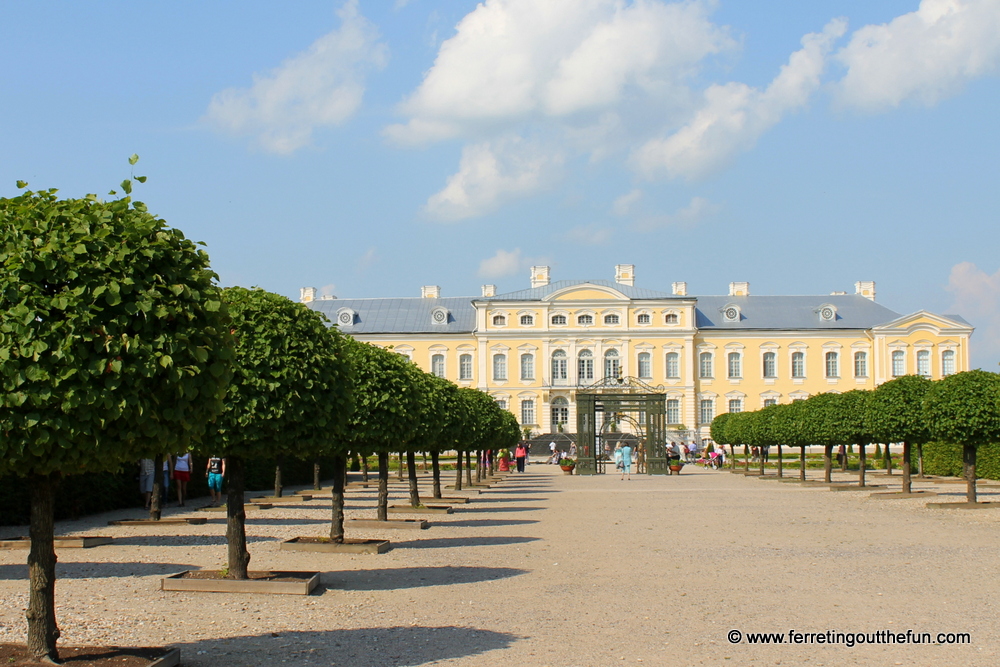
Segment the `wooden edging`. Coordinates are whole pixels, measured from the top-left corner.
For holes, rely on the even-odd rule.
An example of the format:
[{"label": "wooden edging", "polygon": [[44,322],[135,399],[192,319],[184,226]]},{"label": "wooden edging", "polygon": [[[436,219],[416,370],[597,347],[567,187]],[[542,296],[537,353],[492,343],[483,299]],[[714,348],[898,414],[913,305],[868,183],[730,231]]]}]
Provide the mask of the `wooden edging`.
[{"label": "wooden edging", "polygon": [[[71,537],[54,537],[54,548],[90,548],[113,543],[113,538],[101,536],[81,536]],[[29,537],[19,537],[14,539],[0,540],[0,549],[29,549],[31,542]]]},{"label": "wooden edging", "polygon": [[879,492],[870,494],[870,497],[874,499],[892,499],[903,498],[926,497],[931,497],[939,495],[936,492],[919,490],[906,493],[901,491],[895,492]]},{"label": "wooden edging", "polygon": [[281,496],[269,496],[257,497],[249,499],[251,503],[258,504],[267,504],[285,502],[306,502],[311,501],[313,496],[310,494],[291,494],[293,495]]},{"label": "wooden edging", "polygon": [[343,543],[327,542],[307,542],[299,541],[303,538],[292,538],[281,542],[279,549],[284,550],[329,553],[372,554],[382,554],[388,552],[391,548],[390,540],[345,538]]},{"label": "wooden edging", "polygon": [[147,667],[176,667],[180,665],[181,653],[180,648],[171,648],[165,655],[150,663]]},{"label": "wooden edging", "polygon": [[450,504],[466,504],[472,501],[467,497],[452,496],[444,497],[445,496],[438,498],[422,498],[422,500],[433,502],[442,502]]},{"label": "wooden edging", "polygon": [[832,491],[863,491],[875,488],[884,488],[886,485],[876,484],[866,484],[865,486],[861,486],[855,483],[840,485],[832,484],[828,487]]},{"label": "wooden edging", "polygon": [[109,521],[107,525],[116,526],[145,526],[168,525],[179,525],[183,524],[198,525],[202,525],[207,523],[207,518],[201,517],[192,517],[188,518],[172,518],[156,520],[145,519],[125,520],[119,520]]},{"label": "wooden edging", "polygon": [[349,519],[348,524],[353,527],[363,529],[405,529],[420,530],[430,528],[430,522],[420,519],[391,519],[386,521],[382,521],[375,519]]},{"label": "wooden edging", "polygon": [[946,503],[926,503],[926,508],[939,509],[969,509],[973,510],[986,509],[995,509],[1000,508],[1000,502],[979,502],[975,503],[963,502],[948,502]]},{"label": "wooden edging", "polygon": [[[257,509],[266,510],[272,508],[272,504],[261,502],[252,502],[244,505],[244,510],[251,509]],[[227,506],[223,505],[221,506],[211,506],[200,508],[196,511],[205,512],[227,512]]]},{"label": "wooden edging", "polygon": [[[273,573],[293,576],[302,576],[304,581],[298,582],[266,581],[249,579],[245,580],[225,579],[205,579],[183,578],[188,571],[184,571],[162,578],[161,583],[161,590],[168,591],[281,594],[300,595],[308,595],[319,585],[320,577],[319,572],[277,572]],[[308,579],[303,578],[308,575]]]},{"label": "wooden edging", "polygon": [[414,507],[406,505],[392,505],[388,507],[388,513],[405,513],[428,514],[452,514],[454,510],[451,506],[437,505],[426,505],[422,507]]}]

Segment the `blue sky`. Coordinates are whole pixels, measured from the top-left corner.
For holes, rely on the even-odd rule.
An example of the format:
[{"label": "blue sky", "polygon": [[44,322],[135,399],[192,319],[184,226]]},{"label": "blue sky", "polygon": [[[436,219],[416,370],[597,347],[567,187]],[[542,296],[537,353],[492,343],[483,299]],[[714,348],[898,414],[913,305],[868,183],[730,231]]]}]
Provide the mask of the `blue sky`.
[{"label": "blue sky", "polygon": [[141,155],[136,173],[150,177],[136,195],[191,238],[205,242],[223,284],[256,285],[295,298],[303,285],[345,297],[418,295],[420,285],[439,284],[445,296],[476,295],[484,282],[506,291],[524,288],[530,264],[550,264],[553,279],[612,278],[615,263],[635,263],[638,285],[668,290],[671,281],[687,281],[692,294],[724,294],[730,281],[747,280],[754,294],[810,294],[852,289],[856,280],[876,280],[879,301],[898,311],[958,312],[976,326],[974,363],[994,370],[1000,357],[1000,190],[996,183],[1000,165],[1000,0],[692,2],[573,0],[243,2],[2,3],[0,9],[0,196],[14,195],[17,178],[71,196],[107,192],[129,174],[128,155]]}]

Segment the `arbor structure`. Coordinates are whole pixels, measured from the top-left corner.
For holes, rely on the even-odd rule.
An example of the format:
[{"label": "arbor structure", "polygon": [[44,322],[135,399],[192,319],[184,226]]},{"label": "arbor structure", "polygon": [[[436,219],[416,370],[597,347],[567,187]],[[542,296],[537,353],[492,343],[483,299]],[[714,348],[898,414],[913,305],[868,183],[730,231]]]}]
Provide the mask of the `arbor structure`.
[{"label": "arbor structure", "polygon": [[[130,197],[104,202],[92,195],[82,199],[57,199],[55,189],[0,199],[0,384],[0,474],[15,473],[31,480],[31,514],[29,563],[28,650],[37,660],[58,661],[54,597],[56,557],[53,546],[53,499],[61,475],[120,469],[124,462],[185,448],[203,434],[206,423],[221,410],[233,352],[226,314],[206,253]],[[130,194],[131,180],[121,186]]]},{"label": "arbor structure", "polygon": [[353,391],[341,334],[325,325],[325,317],[282,296],[259,289],[234,287],[224,290],[223,297],[228,306],[235,338],[234,374],[222,413],[205,439],[204,453],[226,456],[228,481],[227,517],[228,577],[245,580],[250,559],[246,543],[244,502],[245,480],[245,460],[251,458],[273,458],[284,455],[313,460],[330,448],[332,442],[341,436],[353,406]]},{"label": "arbor structure", "polygon": [[981,445],[1000,441],[1000,375],[980,370],[973,370],[949,376],[933,383],[927,393],[924,402],[930,432],[934,439],[960,444],[963,449],[963,471],[967,484],[967,502],[977,503],[976,480],[976,460],[977,448]]},{"label": "arbor structure", "polygon": [[922,455],[922,445],[930,440],[931,436],[923,401],[934,382],[917,374],[897,378],[881,385],[873,392],[869,406],[872,432],[876,439],[886,444],[887,451],[890,442],[902,442],[902,493],[911,493],[911,446],[916,443]]}]

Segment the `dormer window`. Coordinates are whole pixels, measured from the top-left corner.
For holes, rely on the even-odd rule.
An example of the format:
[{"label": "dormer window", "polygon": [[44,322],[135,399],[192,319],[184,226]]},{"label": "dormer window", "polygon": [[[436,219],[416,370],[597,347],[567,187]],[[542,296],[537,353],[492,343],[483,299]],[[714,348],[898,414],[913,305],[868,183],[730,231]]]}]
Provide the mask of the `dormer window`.
[{"label": "dormer window", "polygon": [[740,307],[734,304],[728,304],[720,309],[723,316],[723,320],[726,322],[730,322],[734,323],[740,321],[741,317]]},{"label": "dormer window", "polygon": [[534,317],[531,315],[520,315],[520,324],[523,326],[532,326],[534,323]]},{"label": "dormer window", "polygon": [[346,308],[340,308],[337,312],[337,316],[336,321],[339,326],[348,327],[352,326],[355,322],[356,316],[356,312],[352,309],[344,307]]},{"label": "dormer window", "polygon": [[582,314],[577,317],[577,324],[580,326],[590,326],[594,324],[594,319],[592,315],[588,314]]},{"label": "dormer window", "polygon": [[837,318],[837,308],[831,304],[823,304],[814,311],[822,322],[834,322]]},{"label": "dormer window", "polygon": [[450,311],[445,308],[440,307],[432,309],[431,316],[432,324],[437,325],[443,325],[447,324],[450,318]]},{"label": "dormer window", "polygon": [[494,315],[492,319],[493,326],[506,326],[506,317],[503,315]]},{"label": "dormer window", "polygon": [[619,319],[619,315],[615,314],[608,314],[604,316],[604,325],[618,325],[620,320]]}]

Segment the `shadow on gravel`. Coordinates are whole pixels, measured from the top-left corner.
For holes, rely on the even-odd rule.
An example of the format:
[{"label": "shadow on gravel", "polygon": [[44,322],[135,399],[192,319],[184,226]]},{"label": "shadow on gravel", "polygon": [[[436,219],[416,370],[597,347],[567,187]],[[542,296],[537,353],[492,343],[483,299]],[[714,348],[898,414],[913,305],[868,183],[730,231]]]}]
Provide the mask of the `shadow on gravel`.
[{"label": "shadow on gravel", "polygon": [[508,519],[473,519],[450,521],[444,521],[435,519],[434,524],[441,527],[488,527],[517,526],[538,523],[538,520]]},{"label": "shadow on gravel", "polygon": [[[223,535],[173,535],[169,536],[140,536],[114,537],[114,545],[165,546],[169,547],[178,546],[200,546],[227,545],[227,538]],[[247,543],[278,541],[279,538],[267,536],[253,536],[247,535]]]},{"label": "shadow on gravel", "polygon": [[497,580],[527,574],[527,570],[512,568],[466,567],[440,566],[442,567],[426,567],[327,572],[322,574],[322,583],[328,589],[354,591],[375,591],[450,585]]},{"label": "shadow on gravel", "polygon": [[544,507],[537,506],[519,507],[467,507],[463,506],[458,509],[462,514],[469,513],[496,512],[519,512],[540,510],[547,509]]},{"label": "shadow on gravel", "polygon": [[406,541],[402,542],[392,541],[392,549],[421,549],[478,546],[492,546],[527,543],[540,540],[542,538],[532,537],[504,536],[480,536],[476,537],[453,537]]},{"label": "shadow on gravel", "polygon": [[[467,627],[442,627],[408,626],[402,627],[342,629],[323,632],[313,631],[269,633],[264,635],[240,636],[175,644],[181,647],[184,663],[194,665],[238,665],[252,667],[285,663],[301,665],[324,664],[350,665],[354,667],[411,667],[448,661],[508,648],[522,638],[512,634]],[[501,662],[498,655],[494,665]]]},{"label": "shadow on gravel", "polygon": [[[200,569],[199,566],[186,564],[166,563],[79,562],[56,562],[56,578],[61,579],[111,578],[169,574],[191,569]],[[28,569],[27,564],[6,564],[0,566],[0,580],[28,580]]]}]

